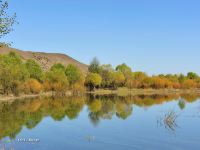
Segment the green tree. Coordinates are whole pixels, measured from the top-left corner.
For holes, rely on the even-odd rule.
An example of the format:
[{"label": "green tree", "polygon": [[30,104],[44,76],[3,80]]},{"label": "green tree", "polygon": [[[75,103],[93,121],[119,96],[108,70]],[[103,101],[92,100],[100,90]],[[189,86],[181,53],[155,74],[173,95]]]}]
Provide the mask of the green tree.
[{"label": "green tree", "polygon": [[85,81],[85,85],[89,88],[90,91],[94,90],[95,88],[96,87],[100,85],[102,81],[102,79],[100,75],[96,73],[91,73],[87,74]]},{"label": "green tree", "polygon": [[181,73],[178,77],[179,84],[180,83],[181,83],[187,78],[182,74]]},{"label": "green tree", "polygon": [[113,80],[112,87],[115,89],[119,87],[124,85],[125,79],[125,77],[123,73],[121,72],[114,72],[113,75]]},{"label": "green tree", "polygon": [[100,71],[100,64],[99,60],[95,57],[95,59],[94,57],[90,64],[88,68],[88,71],[92,73],[99,73]]},{"label": "green tree", "polygon": [[135,87],[136,88],[144,88],[148,86],[148,80],[144,80],[149,76],[145,75],[147,74],[143,72],[130,72],[132,73],[127,73],[126,77],[126,81],[124,82],[126,82],[126,86],[131,89],[131,88]]},{"label": "green tree", "polygon": [[133,75],[136,80],[142,80],[146,78],[147,77],[146,73],[142,72],[134,72]]},{"label": "green tree", "polygon": [[36,80],[41,81],[42,80],[43,72],[40,65],[35,61],[31,59],[27,60],[25,64],[27,69],[29,73],[31,78],[38,79]]},{"label": "green tree", "polygon": [[[14,29],[12,28],[13,26],[16,21],[16,14],[15,14],[11,16],[9,16],[7,12],[8,8],[8,2],[3,0],[0,0],[0,38],[1,38],[12,31]],[[0,43],[0,46],[4,46],[6,44],[4,43]]]},{"label": "green tree", "polygon": [[124,75],[128,72],[132,72],[131,68],[124,63],[120,65],[119,64],[116,68],[116,71],[119,71],[123,73]]},{"label": "green tree", "polygon": [[110,87],[113,81],[113,76],[114,70],[110,64],[105,64],[107,65],[102,65],[100,68],[100,74],[102,78],[102,82],[101,86],[105,88],[106,86],[107,88]]},{"label": "green tree", "polygon": [[188,72],[187,77],[189,79],[198,79],[199,77],[196,73],[192,72]]},{"label": "green tree", "polygon": [[29,76],[28,70],[27,70],[20,57],[16,53],[12,52],[11,51],[8,55],[4,55],[0,57],[0,84],[3,90],[3,94],[9,94],[9,92],[11,92],[15,95],[18,95],[19,93],[21,83],[25,81]]},{"label": "green tree", "polygon": [[74,65],[73,64],[69,64],[66,68],[65,73],[68,79],[70,85],[72,85],[80,81],[82,77],[81,71]]},{"label": "green tree", "polygon": [[57,63],[53,65],[53,67],[52,65],[50,69],[51,71],[58,70],[65,72],[65,66],[64,65],[60,63]]},{"label": "green tree", "polygon": [[55,91],[58,94],[63,94],[65,93],[67,89],[69,84],[68,81],[67,77],[63,71],[59,69],[55,70],[57,69],[52,69],[54,70],[51,70],[47,72],[46,72],[45,76],[45,80],[44,84],[45,90]]},{"label": "green tree", "polygon": [[130,73],[126,78],[125,85],[127,88],[132,89],[135,85],[136,84],[135,79],[134,73]]}]

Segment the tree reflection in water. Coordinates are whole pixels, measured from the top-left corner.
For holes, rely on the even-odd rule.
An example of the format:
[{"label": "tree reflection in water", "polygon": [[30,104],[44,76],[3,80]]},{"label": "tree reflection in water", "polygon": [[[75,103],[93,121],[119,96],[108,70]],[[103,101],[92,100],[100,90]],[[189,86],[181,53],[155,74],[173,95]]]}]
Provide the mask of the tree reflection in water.
[{"label": "tree reflection in water", "polygon": [[154,105],[159,105],[171,101],[179,100],[177,103],[181,109],[185,109],[186,103],[191,103],[198,99],[199,95],[182,95],[172,94],[170,95],[146,95],[130,96],[122,97],[114,95],[94,96],[96,95],[87,95],[80,97],[68,97],[56,98],[46,97],[35,99],[30,99],[18,100],[11,102],[0,102],[0,139],[7,137],[11,139],[15,139],[16,135],[21,131],[23,126],[29,129],[33,129],[35,127],[41,122],[43,118],[49,116],[56,121],[61,121],[66,117],[71,120],[77,118],[79,114],[82,110],[85,105],[88,109],[88,116],[94,126],[97,126],[100,122],[102,120],[106,119],[111,120],[115,116],[123,120],[127,119],[133,112],[134,110],[133,106],[135,105],[139,107],[150,107]]}]

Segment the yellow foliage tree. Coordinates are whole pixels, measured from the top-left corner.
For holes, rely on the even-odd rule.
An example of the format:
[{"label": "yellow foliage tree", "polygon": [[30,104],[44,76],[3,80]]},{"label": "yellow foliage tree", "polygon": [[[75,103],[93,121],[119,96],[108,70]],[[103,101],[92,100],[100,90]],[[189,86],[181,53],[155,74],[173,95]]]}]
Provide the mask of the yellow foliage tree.
[{"label": "yellow foliage tree", "polygon": [[193,80],[192,79],[188,79],[184,81],[183,82],[181,86],[183,89],[189,89],[197,87],[197,83]]},{"label": "yellow foliage tree", "polygon": [[39,83],[41,82],[39,82],[35,79],[30,79],[26,81],[23,85],[23,90],[26,94],[30,94],[31,93],[36,94],[40,93],[42,89],[42,85]]}]

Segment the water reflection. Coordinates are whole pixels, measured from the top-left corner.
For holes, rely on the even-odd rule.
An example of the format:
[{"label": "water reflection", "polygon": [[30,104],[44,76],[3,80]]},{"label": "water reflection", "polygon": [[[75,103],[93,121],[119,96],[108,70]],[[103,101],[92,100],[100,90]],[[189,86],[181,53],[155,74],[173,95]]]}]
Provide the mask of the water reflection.
[{"label": "water reflection", "polygon": [[29,129],[32,129],[38,125],[42,120],[44,118],[48,116],[52,118],[56,121],[60,121],[66,117],[71,120],[77,118],[85,105],[88,110],[88,116],[94,126],[97,126],[101,120],[106,119],[111,120],[115,116],[123,120],[127,119],[130,115],[134,115],[133,111],[135,105],[139,107],[150,107],[154,105],[159,105],[171,101],[177,100],[177,104],[181,110],[186,107],[187,103],[191,103],[198,99],[200,95],[184,95],[173,94],[169,95],[151,95],[147,96],[143,95],[133,96],[121,97],[114,95],[108,95],[100,96],[88,95],[80,97],[56,98],[51,98],[43,97],[45,98],[32,99],[18,100],[11,103],[9,102],[0,102],[0,139],[7,137],[11,139],[15,139],[16,135],[21,131],[24,126]]},{"label": "water reflection", "polygon": [[157,122],[158,126],[163,127],[163,125],[165,129],[171,133],[175,134],[175,132],[178,127],[177,120],[179,116],[174,110],[171,110],[167,112],[157,120]]}]

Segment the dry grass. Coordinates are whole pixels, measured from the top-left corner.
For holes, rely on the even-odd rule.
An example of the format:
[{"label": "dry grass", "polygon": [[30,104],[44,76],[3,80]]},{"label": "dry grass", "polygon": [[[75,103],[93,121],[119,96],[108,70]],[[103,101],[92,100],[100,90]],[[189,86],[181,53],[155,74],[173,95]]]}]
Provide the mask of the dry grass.
[{"label": "dry grass", "polygon": [[152,95],[156,94],[158,95],[175,94],[199,94],[200,96],[200,89],[131,89],[131,90],[127,88],[120,88],[116,90],[102,89],[98,89],[92,92],[87,92],[90,93],[96,94],[98,95],[113,94],[117,94],[118,96],[137,95]]}]

